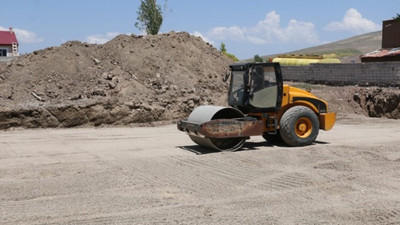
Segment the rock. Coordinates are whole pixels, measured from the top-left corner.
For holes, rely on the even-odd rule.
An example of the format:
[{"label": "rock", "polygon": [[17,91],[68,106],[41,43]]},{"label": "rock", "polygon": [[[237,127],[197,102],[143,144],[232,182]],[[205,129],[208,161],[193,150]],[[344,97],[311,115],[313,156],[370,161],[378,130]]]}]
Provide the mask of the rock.
[{"label": "rock", "polygon": [[36,99],[40,101],[44,101],[42,97],[38,96],[40,95],[38,94],[37,93],[33,91],[32,93],[31,91],[32,97],[33,95]]},{"label": "rock", "polygon": [[117,84],[111,81],[111,82],[108,83],[109,88],[111,89],[115,89],[117,85]]},{"label": "rock", "polygon": [[143,103],[142,108],[147,111],[151,111],[152,109],[152,107],[148,104],[144,104]]},{"label": "rock", "polygon": [[82,99],[82,95],[78,94],[79,95],[76,95],[70,98],[70,100],[77,100]]},{"label": "rock", "polygon": [[361,103],[361,99],[358,93],[355,93],[353,96],[353,100],[359,104]]},{"label": "rock", "polygon": [[188,107],[193,108],[195,107],[195,104],[193,100],[189,100],[187,103]]},{"label": "rock", "polygon": [[120,82],[119,81],[118,77],[113,77],[112,80],[112,82],[116,84]]},{"label": "rock", "polygon": [[95,96],[101,96],[105,97],[106,96],[106,92],[104,91],[105,90],[100,89],[92,91],[92,95]]},{"label": "rock", "polygon": [[93,60],[97,66],[99,64],[102,62],[98,59],[96,58],[93,58]]},{"label": "rock", "polygon": [[102,74],[102,78],[105,80],[112,80],[114,77],[114,75],[110,73],[105,72]]}]

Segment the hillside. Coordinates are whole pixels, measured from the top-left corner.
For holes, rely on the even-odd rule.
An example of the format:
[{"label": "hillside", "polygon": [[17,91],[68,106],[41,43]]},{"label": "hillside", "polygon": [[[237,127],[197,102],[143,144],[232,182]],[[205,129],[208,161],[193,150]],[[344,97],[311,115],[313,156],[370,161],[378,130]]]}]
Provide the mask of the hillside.
[{"label": "hillside", "polygon": [[[359,63],[359,56],[366,53],[374,51],[381,48],[382,36],[382,31],[374,32],[356,36],[342,40],[322,45],[316,46],[282,54],[317,54],[334,53],[340,58],[343,63],[348,63],[354,61]],[[267,59],[270,57],[274,57],[277,55],[269,55],[267,56],[263,56],[263,58]]]}]

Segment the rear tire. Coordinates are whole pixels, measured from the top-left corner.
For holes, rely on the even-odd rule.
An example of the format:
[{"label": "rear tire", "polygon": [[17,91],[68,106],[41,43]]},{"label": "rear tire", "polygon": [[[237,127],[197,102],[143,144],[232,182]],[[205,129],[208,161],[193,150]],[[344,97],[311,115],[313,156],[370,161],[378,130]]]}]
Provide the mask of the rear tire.
[{"label": "rear tire", "polygon": [[287,144],[291,146],[299,146],[310,145],[317,138],[319,131],[319,121],[317,116],[312,110],[307,107],[301,106],[296,106],[287,110],[283,115],[280,122],[280,133],[283,141]]}]

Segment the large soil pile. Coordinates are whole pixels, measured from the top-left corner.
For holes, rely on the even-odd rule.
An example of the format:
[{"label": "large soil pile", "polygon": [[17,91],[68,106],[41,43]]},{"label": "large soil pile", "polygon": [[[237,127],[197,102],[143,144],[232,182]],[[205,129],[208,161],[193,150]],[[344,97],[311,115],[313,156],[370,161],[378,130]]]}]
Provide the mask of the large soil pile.
[{"label": "large soil pile", "polygon": [[[197,106],[207,104],[224,105],[226,99],[227,83],[221,82],[231,60],[200,38],[184,33],[171,33],[152,36],[134,36],[121,35],[103,45],[92,45],[75,41],[66,43],[58,47],[49,48],[19,57],[10,63],[0,63],[0,129],[15,127],[70,127],[84,125],[92,126],[107,125],[123,125],[149,123],[157,121],[168,121],[185,117]],[[311,86],[314,94],[328,101],[331,110],[337,112],[340,118],[353,113],[379,117],[400,118],[400,91],[388,88],[337,87],[294,83],[304,88]]]},{"label": "large soil pile", "polygon": [[98,125],[107,124],[124,125],[134,123],[146,123],[163,120],[169,120],[185,117],[198,104],[223,104],[227,86],[222,80],[228,66],[232,61],[200,38],[192,36],[187,33],[172,33],[153,36],[133,36],[121,35],[103,45],[92,45],[75,41],[66,43],[59,47],[53,47],[22,56],[11,63],[0,63],[0,128],[5,128],[18,126],[27,127],[68,127],[82,125]]},{"label": "large soil pile", "polygon": [[368,116],[373,117],[384,117],[396,119],[400,118],[400,89],[367,88],[363,88],[356,92],[353,96],[353,100],[359,104],[368,114]]},{"label": "large soil pile", "polygon": [[371,117],[383,117],[395,119],[400,119],[400,89],[396,87],[371,87],[349,86],[337,86],[315,85],[300,83],[293,83],[292,81],[291,85],[306,89],[312,89],[311,93],[312,93],[318,97],[323,99],[328,102],[330,112],[331,111],[336,112],[339,118],[345,118],[352,114],[364,115]]}]

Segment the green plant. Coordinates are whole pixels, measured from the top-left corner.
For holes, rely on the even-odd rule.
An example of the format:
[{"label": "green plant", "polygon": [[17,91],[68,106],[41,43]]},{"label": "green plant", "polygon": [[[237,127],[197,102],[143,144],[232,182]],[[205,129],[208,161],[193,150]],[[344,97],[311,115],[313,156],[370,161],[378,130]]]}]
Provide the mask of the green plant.
[{"label": "green plant", "polygon": [[394,17],[392,18],[394,19],[398,22],[400,23],[400,15],[398,12],[397,15]]},{"label": "green plant", "polygon": [[227,52],[225,43],[221,42],[220,50],[222,53],[230,58],[235,61],[239,61],[239,60],[235,55],[228,53]]},{"label": "green plant", "polygon": [[222,53],[226,53],[227,52],[225,43],[221,42],[220,50]]},{"label": "green plant", "polygon": [[[145,30],[147,34],[156,35],[159,31],[161,27],[163,20],[163,12],[160,5],[157,4],[156,0],[141,0],[141,3],[139,8],[137,12],[137,21],[134,25],[140,30]],[[166,7],[166,1],[165,3],[164,10]]]},{"label": "green plant", "polygon": [[261,62],[262,63],[263,62],[263,58],[262,57],[261,58],[258,54],[254,56],[254,62]]},{"label": "green plant", "polygon": [[228,53],[223,53],[234,61],[239,61],[239,60],[235,55]]}]

